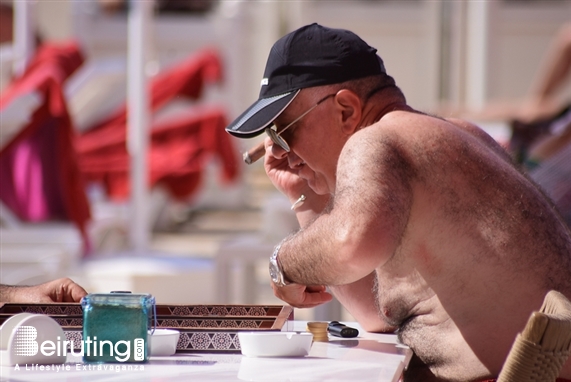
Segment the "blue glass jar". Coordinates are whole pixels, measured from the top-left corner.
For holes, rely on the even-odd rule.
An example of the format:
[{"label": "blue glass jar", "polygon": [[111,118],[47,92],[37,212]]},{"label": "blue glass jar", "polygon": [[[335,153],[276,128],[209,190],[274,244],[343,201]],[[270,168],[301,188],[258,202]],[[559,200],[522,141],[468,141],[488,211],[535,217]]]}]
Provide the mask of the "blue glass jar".
[{"label": "blue glass jar", "polygon": [[148,357],[148,331],[151,325],[155,303],[154,297],[149,294],[134,294],[126,292],[104,294],[89,294],[82,299],[83,317],[83,361],[92,363],[115,362],[146,362]]}]

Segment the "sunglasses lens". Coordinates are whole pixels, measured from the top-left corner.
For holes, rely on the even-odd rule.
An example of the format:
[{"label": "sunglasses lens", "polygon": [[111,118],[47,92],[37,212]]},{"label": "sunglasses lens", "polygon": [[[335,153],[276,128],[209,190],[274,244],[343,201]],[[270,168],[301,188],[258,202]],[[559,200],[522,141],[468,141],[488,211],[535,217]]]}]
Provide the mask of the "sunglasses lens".
[{"label": "sunglasses lens", "polygon": [[273,128],[267,128],[266,131],[269,136],[273,142],[274,143],[287,152],[291,151],[290,150],[289,146],[285,140],[280,136],[279,136]]}]

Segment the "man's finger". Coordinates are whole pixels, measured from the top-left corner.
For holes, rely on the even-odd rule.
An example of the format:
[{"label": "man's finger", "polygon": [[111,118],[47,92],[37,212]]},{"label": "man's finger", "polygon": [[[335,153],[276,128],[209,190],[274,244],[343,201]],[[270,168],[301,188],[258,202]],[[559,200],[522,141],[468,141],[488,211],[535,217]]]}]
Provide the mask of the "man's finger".
[{"label": "man's finger", "polygon": [[326,290],[326,286],[322,285],[310,285],[306,287],[306,290],[309,292],[325,292]]},{"label": "man's finger", "polygon": [[308,292],[304,293],[304,297],[303,304],[306,305],[311,305],[315,306],[326,303],[332,300],[333,296],[329,293],[324,291],[320,292]]},{"label": "man's finger", "polygon": [[78,302],[87,294],[86,290],[79,285],[74,282],[70,279],[65,286],[65,292],[63,297],[65,302]]}]

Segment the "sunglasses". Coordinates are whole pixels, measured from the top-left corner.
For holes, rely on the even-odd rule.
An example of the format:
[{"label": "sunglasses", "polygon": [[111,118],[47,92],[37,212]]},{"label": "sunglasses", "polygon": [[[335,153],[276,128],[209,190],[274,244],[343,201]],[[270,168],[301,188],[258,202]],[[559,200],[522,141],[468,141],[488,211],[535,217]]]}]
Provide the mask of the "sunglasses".
[{"label": "sunglasses", "polygon": [[268,135],[271,139],[274,144],[276,144],[286,152],[290,152],[290,148],[288,144],[281,135],[290,127],[300,120],[327,99],[337,94],[329,94],[320,100],[314,105],[286,126],[278,133],[277,130],[277,126],[273,125],[265,130]]}]

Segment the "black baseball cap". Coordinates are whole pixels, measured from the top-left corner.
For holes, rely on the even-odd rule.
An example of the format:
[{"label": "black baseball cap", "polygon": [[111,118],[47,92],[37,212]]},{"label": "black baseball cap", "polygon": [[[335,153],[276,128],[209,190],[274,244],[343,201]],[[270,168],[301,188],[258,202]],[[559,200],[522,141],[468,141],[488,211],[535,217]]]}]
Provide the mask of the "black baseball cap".
[{"label": "black baseball cap", "polygon": [[355,34],[347,30],[328,28],[314,23],[295,30],[278,40],[271,49],[265,69],[258,100],[228,126],[225,130],[232,135],[241,138],[250,138],[261,134],[285,109],[303,88],[334,84],[373,75],[386,74],[382,59],[376,54],[377,50],[371,47]]}]

